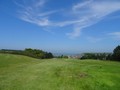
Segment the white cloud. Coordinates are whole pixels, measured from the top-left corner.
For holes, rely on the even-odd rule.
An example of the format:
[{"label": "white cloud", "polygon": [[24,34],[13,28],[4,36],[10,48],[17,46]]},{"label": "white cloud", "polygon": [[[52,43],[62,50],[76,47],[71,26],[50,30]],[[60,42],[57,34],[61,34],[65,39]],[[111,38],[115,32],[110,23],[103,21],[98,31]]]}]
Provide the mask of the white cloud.
[{"label": "white cloud", "polygon": [[70,10],[66,9],[63,11],[69,11],[72,13],[66,13],[67,15],[72,17],[67,20],[63,21],[57,21],[49,19],[51,16],[55,16],[54,15],[50,15],[58,12],[62,14],[62,11],[58,10],[43,11],[45,10],[42,8],[46,7],[46,0],[28,0],[32,2],[33,3],[26,4],[25,0],[22,1],[24,1],[23,4],[15,3],[22,8],[21,9],[19,12],[20,16],[19,14],[20,19],[21,19],[27,22],[35,24],[42,27],[46,28],[46,26],[49,27],[62,27],[69,26],[69,25],[73,27],[73,32],[70,32],[65,35],[69,36],[71,38],[75,38],[80,36],[83,30],[88,27],[97,23],[103,19],[108,15],[116,11],[120,10],[120,1],[116,0],[89,0],[82,2],[74,4],[76,5],[71,6],[71,8]]},{"label": "white cloud", "polygon": [[42,17],[43,16],[47,16],[51,14],[53,14],[59,11],[55,10],[52,10],[54,11],[49,11],[42,13],[41,12],[38,16]]},{"label": "white cloud", "polygon": [[58,12],[56,10],[50,11],[44,11],[43,13],[42,9],[44,6],[46,2],[45,1],[47,0],[29,0],[32,1],[31,3],[27,5],[28,4],[22,3],[23,4],[16,3],[17,5],[21,7],[21,11],[20,9],[18,13],[19,13],[19,18],[27,22],[35,24],[39,26],[44,26],[42,27],[47,26],[51,26],[52,24],[51,20],[50,22],[49,19],[49,15]]},{"label": "white cloud", "polygon": [[107,34],[109,35],[116,39],[120,40],[120,32],[114,32]]},{"label": "white cloud", "polygon": [[75,11],[79,10],[79,9],[84,7],[92,2],[93,2],[93,0],[89,0],[87,1],[86,1],[82,3],[78,3],[72,7],[72,10]]},{"label": "white cloud", "polygon": [[36,18],[31,16],[21,15],[21,17],[20,18],[25,21],[28,22],[41,26],[46,26],[50,25],[49,20],[48,19],[44,17],[45,18]]},{"label": "white cloud", "polygon": [[71,37],[74,38],[80,36],[81,32],[83,29],[88,27],[100,21],[106,17],[108,15],[116,11],[120,10],[120,2],[116,1],[110,1],[106,0],[102,1],[95,1],[91,0],[81,3],[79,3],[73,6],[72,10],[74,11],[72,11],[75,15],[76,17],[77,15],[77,21],[79,18],[79,21],[82,21],[75,24],[77,25],[74,25],[78,27],[75,27],[73,32],[71,33],[69,33],[70,39]]},{"label": "white cloud", "polygon": [[36,0],[35,3],[33,1],[34,5],[33,3],[34,7],[38,8],[44,5],[45,4],[45,0]]},{"label": "white cloud", "polygon": [[87,37],[87,40],[92,43],[96,43],[101,41],[102,39],[103,41],[103,38],[91,37]]},{"label": "white cloud", "polygon": [[68,36],[70,37],[68,38],[74,39],[74,37],[77,37],[81,34],[80,27],[75,27],[74,30],[74,32],[65,34]]}]

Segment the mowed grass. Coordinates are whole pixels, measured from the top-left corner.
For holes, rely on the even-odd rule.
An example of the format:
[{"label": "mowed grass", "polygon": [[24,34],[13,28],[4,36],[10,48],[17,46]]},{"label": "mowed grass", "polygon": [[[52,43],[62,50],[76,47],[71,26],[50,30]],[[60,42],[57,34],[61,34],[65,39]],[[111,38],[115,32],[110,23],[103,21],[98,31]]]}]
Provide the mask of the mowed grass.
[{"label": "mowed grass", "polygon": [[1,54],[0,55],[0,90],[120,90],[120,62],[102,61],[91,60],[87,60],[81,61],[83,60],[62,59],[55,59],[41,60],[28,57],[19,55]]}]

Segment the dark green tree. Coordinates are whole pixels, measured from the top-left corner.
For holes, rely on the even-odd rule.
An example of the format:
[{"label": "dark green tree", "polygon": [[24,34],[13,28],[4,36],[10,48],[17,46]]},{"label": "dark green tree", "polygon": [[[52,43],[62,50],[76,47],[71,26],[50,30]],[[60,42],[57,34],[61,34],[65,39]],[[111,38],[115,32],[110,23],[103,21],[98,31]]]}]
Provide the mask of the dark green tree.
[{"label": "dark green tree", "polygon": [[119,61],[120,61],[120,46],[118,45],[113,51],[113,59]]}]

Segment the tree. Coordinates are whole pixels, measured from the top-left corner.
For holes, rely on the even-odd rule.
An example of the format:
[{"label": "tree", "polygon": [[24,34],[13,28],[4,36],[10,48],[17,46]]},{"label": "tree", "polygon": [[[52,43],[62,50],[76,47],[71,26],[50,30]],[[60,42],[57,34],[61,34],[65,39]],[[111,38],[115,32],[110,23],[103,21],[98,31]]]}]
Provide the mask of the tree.
[{"label": "tree", "polygon": [[114,56],[112,54],[108,54],[106,58],[106,60],[112,60],[112,56]]},{"label": "tree", "polygon": [[45,58],[52,58],[55,57],[51,54],[53,53],[48,52],[50,53],[46,52],[45,53]]},{"label": "tree", "polygon": [[118,45],[113,51],[113,59],[119,61],[120,61],[120,46]]}]

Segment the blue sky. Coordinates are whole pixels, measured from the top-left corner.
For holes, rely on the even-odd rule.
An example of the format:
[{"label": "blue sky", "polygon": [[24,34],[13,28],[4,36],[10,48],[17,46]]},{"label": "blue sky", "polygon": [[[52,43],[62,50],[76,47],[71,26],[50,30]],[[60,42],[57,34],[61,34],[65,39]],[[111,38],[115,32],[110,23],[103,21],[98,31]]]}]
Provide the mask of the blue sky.
[{"label": "blue sky", "polygon": [[50,51],[54,53],[71,53],[92,52],[112,52],[112,51],[116,46],[120,44],[120,0],[0,0],[0,48],[15,49],[34,48],[41,49],[46,51]]}]

